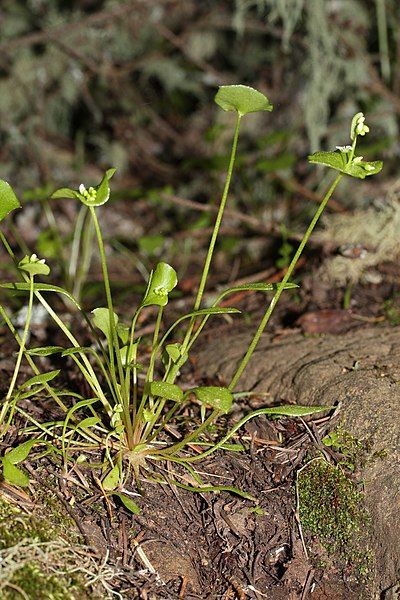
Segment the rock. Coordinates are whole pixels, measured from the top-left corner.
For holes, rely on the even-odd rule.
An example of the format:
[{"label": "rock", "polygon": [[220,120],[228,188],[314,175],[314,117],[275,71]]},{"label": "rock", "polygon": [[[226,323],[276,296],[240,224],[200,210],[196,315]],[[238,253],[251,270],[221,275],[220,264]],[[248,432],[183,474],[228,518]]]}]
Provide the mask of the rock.
[{"label": "rock", "polygon": [[[374,536],[371,541],[376,559],[374,578],[374,590],[378,599],[386,591],[394,589],[400,578],[400,440],[400,327],[368,327],[337,336],[305,337],[297,333],[274,339],[268,335],[264,335],[253,357],[238,386],[240,390],[270,392],[275,403],[288,401],[306,405],[339,405],[342,426],[368,448],[370,457],[361,475],[365,485],[365,503],[371,517]],[[219,338],[218,343],[199,351],[197,364],[200,371],[209,377],[217,374],[223,380],[228,381],[244,352],[251,337],[247,334],[237,334]]]}]

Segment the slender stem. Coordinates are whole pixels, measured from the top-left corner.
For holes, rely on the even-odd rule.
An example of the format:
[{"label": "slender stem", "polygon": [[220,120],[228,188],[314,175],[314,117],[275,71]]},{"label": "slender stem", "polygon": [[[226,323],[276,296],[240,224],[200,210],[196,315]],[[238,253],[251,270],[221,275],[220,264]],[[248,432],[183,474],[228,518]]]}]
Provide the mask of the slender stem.
[{"label": "slender stem", "polygon": [[30,286],[28,307],[25,325],[22,336],[19,350],[17,359],[8,392],[6,396],[6,402],[10,399],[15,386],[21,363],[24,352],[29,330],[32,312],[34,292],[34,277],[30,273],[29,278]]},{"label": "slender stem", "polygon": [[[81,358],[87,370],[90,374],[93,385],[93,389],[98,395],[109,416],[112,417],[112,408],[103,391],[93,368],[85,353],[80,353]],[[43,297],[40,292],[35,292],[35,295],[61,330],[71,342],[74,347],[79,348],[80,344],[51,307]]]},{"label": "slender stem", "polygon": [[284,277],[280,283],[278,289],[265,313],[253,338],[231,381],[228,387],[232,392],[234,390],[254,351],[266,326],[283,291],[286,284],[290,278],[298,261],[311,234],[327,204],[335,189],[344,175],[340,173],[336,178],[326,193],[312,220],[309,225],[305,234],[288,268]]},{"label": "slender stem", "polygon": [[[21,343],[20,338],[15,328],[3,307],[0,304],[0,314],[4,320],[7,326],[19,344]],[[49,393],[58,405],[64,412],[69,411],[67,407],[57,395],[46,381],[43,385],[45,390]],[[25,353],[25,357],[27,361],[35,375],[40,375],[40,372],[30,355]],[[1,416],[0,418],[0,424],[1,422]]]},{"label": "slender stem", "polygon": [[156,451],[156,454],[162,455],[166,455],[175,454],[183,448],[190,442],[201,434],[208,426],[212,424],[221,413],[218,409],[214,409],[207,419],[197,428],[191,433],[187,435],[184,439],[169,447]]},{"label": "slender stem", "polygon": [[[79,348],[80,344],[51,307],[39,292],[35,292],[35,296],[46,310],[73,345],[74,347]],[[99,382],[90,362],[86,356],[82,352],[81,358],[91,376],[94,385],[93,389],[98,395],[109,416],[112,417],[112,408],[102,390]],[[13,251],[4,235],[0,230],[0,239],[14,263],[17,267],[17,261]],[[57,403],[63,410],[67,410],[66,406],[57,397],[46,383],[45,389],[50,393]],[[37,367],[31,359],[29,355],[25,355],[28,361],[35,374],[39,374]],[[7,316],[8,321],[6,321],[8,326],[18,341],[17,334]],[[90,320],[88,320],[84,312],[82,313],[92,330],[93,330]],[[26,282],[27,275],[18,271],[23,277]]]},{"label": "slender stem", "polygon": [[[241,116],[238,112],[236,123],[227,175],[223,192],[219,209],[217,215],[204,266],[194,306],[194,310],[198,310],[201,304],[202,299],[214,251],[215,246],[222,220],[226,204],[233,172],[237,150],[237,146],[240,128]],[[195,318],[192,318],[183,343],[183,352],[184,352],[188,343],[194,326]]]},{"label": "slender stem", "polygon": [[[119,394],[122,392],[122,403],[124,418],[124,423],[128,440],[132,441],[133,437],[133,431],[129,408],[129,398],[125,396],[124,375],[117,333],[115,325],[113,303],[112,298],[105,251],[102,235],[100,227],[94,207],[89,207],[91,216],[94,224],[100,255],[104,285],[109,313],[110,321],[111,345],[109,349],[110,363],[110,374],[115,386],[116,393]],[[120,386],[118,384],[116,379],[115,368],[114,351],[117,364]]]},{"label": "slender stem", "polygon": [[152,345],[153,351],[150,358],[150,362],[146,378],[146,382],[151,382],[153,379],[155,360],[157,352],[158,347],[158,339],[160,327],[162,319],[163,312],[163,308],[161,305],[158,310],[157,318],[154,331]]}]

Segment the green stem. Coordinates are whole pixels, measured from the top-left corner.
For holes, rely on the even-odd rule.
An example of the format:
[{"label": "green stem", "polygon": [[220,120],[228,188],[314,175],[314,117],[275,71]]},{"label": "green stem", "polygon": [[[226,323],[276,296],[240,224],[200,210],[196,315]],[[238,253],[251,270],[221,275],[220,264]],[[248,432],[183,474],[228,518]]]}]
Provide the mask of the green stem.
[{"label": "green stem", "polygon": [[182,449],[189,443],[199,436],[208,426],[212,424],[221,413],[218,409],[214,409],[210,415],[201,425],[179,442],[167,448],[156,451],[155,454],[162,455],[167,457],[170,455],[174,455]]},{"label": "green stem", "polygon": [[233,391],[248,363],[273,312],[284,289],[284,287],[290,278],[309,238],[334,191],[344,175],[340,173],[336,178],[326,193],[313,218],[309,225],[305,234],[289,266],[285,275],[280,283],[279,287],[263,317],[255,334],[230,383],[228,388]]},{"label": "green stem", "polygon": [[[18,343],[21,344],[21,341],[15,328],[3,307],[0,304],[0,314],[4,320],[7,326],[15,338]],[[55,393],[48,383],[43,383],[44,388],[55,401],[58,405],[64,412],[69,411],[67,407],[62,401]],[[32,370],[35,375],[40,375],[40,372],[30,355],[26,354],[25,353],[25,357]],[[2,419],[0,415],[0,424]]]},{"label": "green stem", "polygon": [[[99,397],[107,413],[111,418],[112,414],[112,408],[103,391],[93,368],[85,353],[79,353],[80,357],[91,377],[91,381],[88,381],[94,391]],[[40,292],[35,292],[35,296],[40,302],[61,330],[71,342],[74,347],[79,348],[80,344],[51,307],[43,297]]]},{"label": "green stem", "polygon": [[[204,266],[194,306],[194,310],[198,310],[201,304],[202,299],[214,251],[215,246],[222,220],[227,200],[237,151],[237,146],[240,128],[241,116],[238,112],[236,123],[227,175],[223,192],[219,209],[217,215]],[[183,354],[185,351],[195,324],[195,318],[192,318],[183,343]]]},{"label": "green stem", "polygon": [[[35,292],[35,296],[46,310],[73,345],[74,347],[79,348],[80,344],[64,324],[55,312],[39,292]],[[94,390],[99,396],[109,416],[112,417],[112,409],[102,390],[95,373],[90,362],[84,354],[81,355],[83,361],[95,384]],[[0,230],[0,238],[3,244],[14,263],[17,268],[18,264],[15,255],[3,233]],[[30,365],[36,374],[37,367],[27,354],[27,359]],[[12,324],[6,323],[14,335],[16,336],[15,330],[12,326]],[[22,276],[26,282],[29,277],[17,269]],[[65,405],[61,401],[56,400],[59,405],[66,409]]]},{"label": "green stem", "polygon": [[158,339],[163,312],[163,308],[161,305],[158,310],[157,318],[154,331],[152,345],[153,351],[151,355],[150,362],[146,378],[146,382],[151,382],[153,379],[155,360],[157,352],[158,347]]},{"label": "green stem", "polygon": [[34,279],[33,275],[29,275],[30,288],[29,297],[28,307],[25,325],[22,336],[20,346],[16,363],[11,381],[8,392],[6,396],[6,402],[10,399],[15,386],[21,363],[24,352],[29,330],[32,313],[33,302],[34,292]]},{"label": "green stem", "polygon": [[[94,207],[90,206],[89,209],[94,224],[100,255],[104,285],[109,313],[110,320],[111,346],[109,349],[110,363],[110,373],[117,395],[122,391],[122,403],[124,418],[124,423],[128,440],[132,441],[133,437],[133,431],[129,408],[129,397],[127,398],[125,394],[125,388],[124,383],[125,381],[116,328],[114,318],[114,312],[105,251],[101,230]],[[116,379],[114,353],[116,359],[120,383],[120,387]]]}]

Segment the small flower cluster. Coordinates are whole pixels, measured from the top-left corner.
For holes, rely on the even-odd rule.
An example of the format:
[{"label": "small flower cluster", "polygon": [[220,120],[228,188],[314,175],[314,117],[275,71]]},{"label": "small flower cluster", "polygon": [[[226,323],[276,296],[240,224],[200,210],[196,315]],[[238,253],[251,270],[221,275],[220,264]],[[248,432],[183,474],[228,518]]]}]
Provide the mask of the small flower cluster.
[{"label": "small flower cluster", "polygon": [[90,187],[89,187],[88,191],[83,183],[79,185],[79,192],[85,199],[89,201],[93,201],[96,199],[97,193],[96,188]]},{"label": "small flower cluster", "polygon": [[26,256],[19,262],[18,267],[22,270],[33,276],[36,275],[48,275],[51,269],[45,263],[45,259],[39,259],[36,254],[32,254],[30,257]]}]

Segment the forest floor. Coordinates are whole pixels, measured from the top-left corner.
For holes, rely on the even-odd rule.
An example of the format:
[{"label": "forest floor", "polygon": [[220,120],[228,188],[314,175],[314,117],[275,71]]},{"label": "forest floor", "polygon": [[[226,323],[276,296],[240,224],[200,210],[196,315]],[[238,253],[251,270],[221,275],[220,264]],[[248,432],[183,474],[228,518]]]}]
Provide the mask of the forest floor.
[{"label": "forest floor", "polygon": [[[209,482],[239,487],[257,498],[257,504],[227,493],[191,493],[173,486],[146,482],[140,495],[134,485],[128,486],[142,512],[134,516],[115,500],[105,498],[92,471],[76,464],[65,472],[51,454],[33,453],[24,464],[32,484],[25,492],[0,481],[0,499],[16,511],[6,517],[14,517],[21,523],[47,520],[49,536],[30,530],[27,524],[13,542],[0,534],[0,556],[6,561],[8,552],[19,543],[25,558],[0,586],[3,599],[63,598],[62,586],[51,595],[48,581],[38,579],[35,590],[30,586],[37,575],[65,578],[76,572],[78,579],[70,589],[70,598],[102,598],[188,600],[200,599],[243,600],[250,598],[258,600],[328,600],[372,598],[372,562],[367,548],[346,552],[342,540],[337,540],[331,530],[327,534],[304,517],[298,483],[299,472],[308,461],[323,457],[346,478],[336,485],[353,486],[345,489],[362,503],[362,469],[364,448],[351,438],[358,449],[350,458],[345,447],[324,446],[320,441],[340,423],[336,411],[322,418],[269,420],[262,418],[247,424],[235,437],[245,447],[245,452],[218,452],[198,467]],[[274,314],[269,333],[282,340],[294,333],[307,337],[341,336],[371,326],[395,327],[400,324],[400,273],[398,265],[389,262],[379,265],[380,282],[354,285],[351,289],[335,288],[312,279],[320,264],[320,246],[310,248],[296,275],[302,285],[297,293],[288,293]],[[248,259],[243,273],[238,255],[228,258],[221,252],[216,256],[217,277],[209,283],[212,289],[229,278],[231,284],[242,279],[279,281],[284,268],[271,264],[266,271],[260,258],[257,264]],[[110,254],[110,268],[120,314],[130,314],[132,300],[126,287],[141,284],[131,280],[129,266],[130,253],[113,241],[118,253]],[[178,296],[170,304],[169,321],[191,304],[197,265],[181,254],[185,275],[180,283]],[[4,326],[0,331],[2,343],[0,361],[0,392],[6,392],[14,364],[15,345]],[[65,543],[71,549],[70,566],[62,570],[51,552],[30,555],[25,541],[30,534],[39,544]],[[218,436],[250,409],[265,406],[267,390],[246,395],[236,401],[233,413],[219,426]],[[232,299],[232,304],[243,310],[253,327],[264,306],[259,295],[243,293]],[[40,316],[32,331],[31,345],[57,344],[59,335],[48,320]],[[199,368],[195,352],[184,374],[185,381],[209,385],[223,385],[223,374],[206,375]],[[24,401],[23,408],[40,423],[60,416],[48,401],[37,398]],[[209,331],[206,342],[216,345],[239,331],[235,323],[227,322]],[[24,440],[20,433],[27,423],[20,414],[0,444],[4,450]],[[88,304],[99,298],[98,265],[94,262],[89,273],[86,300]],[[71,363],[60,374],[69,387],[85,393],[85,385]],[[152,334],[153,313],[145,310],[139,333],[146,337]],[[353,529],[368,533],[370,525],[355,512]],[[186,480],[177,465],[165,464],[166,474]],[[61,368],[51,356],[42,362],[49,368]],[[63,306],[65,321],[79,323],[76,315],[69,315]],[[30,369],[24,364],[20,377],[30,377]],[[353,544],[367,544],[361,535]],[[19,299],[13,299],[12,308],[17,311]],[[203,240],[204,229],[193,238]],[[20,575],[28,566],[28,580]],[[194,407],[187,407],[188,415],[193,416]],[[322,501],[316,488],[315,502]],[[113,227],[111,214],[106,227]],[[179,436],[179,431],[172,429],[171,436]],[[9,280],[10,274],[3,271],[2,276]],[[121,226],[128,227],[119,214]],[[340,497],[341,487],[333,491]]]}]

